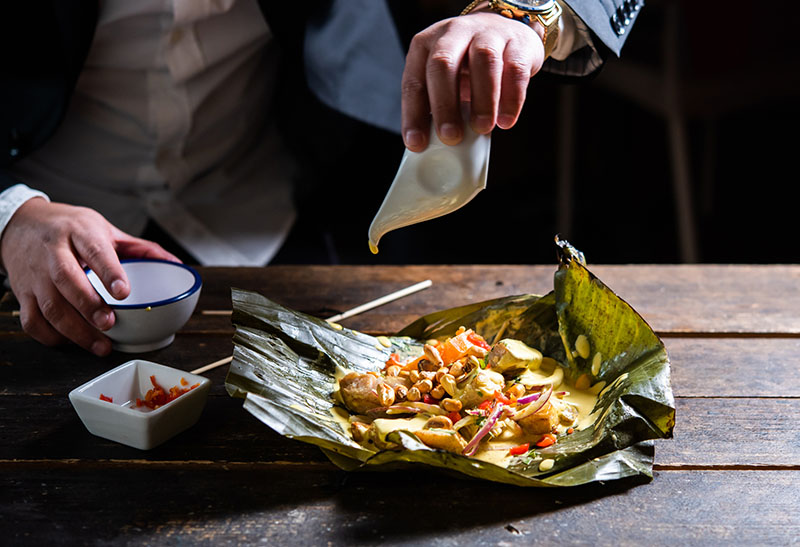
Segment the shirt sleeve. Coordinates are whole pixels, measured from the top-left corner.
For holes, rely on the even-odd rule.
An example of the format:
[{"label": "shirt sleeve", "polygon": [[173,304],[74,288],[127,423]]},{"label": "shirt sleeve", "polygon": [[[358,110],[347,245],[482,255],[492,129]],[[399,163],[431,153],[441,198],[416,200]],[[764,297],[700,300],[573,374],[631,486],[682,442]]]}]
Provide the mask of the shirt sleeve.
[{"label": "shirt sleeve", "polygon": [[[19,207],[29,200],[36,197],[41,197],[49,201],[49,197],[41,191],[34,190],[23,184],[16,184],[0,192],[0,239],[8,223]],[[4,273],[1,267],[0,273]]]},{"label": "shirt sleeve", "polygon": [[591,32],[587,26],[564,1],[560,1],[563,8],[562,16],[559,21],[559,33],[558,42],[550,57],[543,67],[543,71],[564,76],[585,76],[594,72],[602,66],[604,60],[594,43]]}]

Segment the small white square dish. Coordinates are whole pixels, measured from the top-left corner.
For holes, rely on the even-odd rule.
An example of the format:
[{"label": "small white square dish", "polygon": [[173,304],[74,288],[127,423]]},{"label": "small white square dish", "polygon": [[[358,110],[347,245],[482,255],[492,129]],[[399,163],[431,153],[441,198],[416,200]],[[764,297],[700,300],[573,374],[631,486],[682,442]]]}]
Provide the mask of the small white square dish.
[{"label": "small white square dish", "polygon": [[[152,362],[136,359],[127,362],[107,372],[72,390],[69,394],[70,401],[87,430],[92,434],[139,449],[148,450],[159,445],[195,424],[203,411],[211,382],[207,378]],[[165,392],[160,401],[170,400],[161,406],[154,404],[160,400],[153,381]],[[157,397],[146,402],[148,393]]]}]

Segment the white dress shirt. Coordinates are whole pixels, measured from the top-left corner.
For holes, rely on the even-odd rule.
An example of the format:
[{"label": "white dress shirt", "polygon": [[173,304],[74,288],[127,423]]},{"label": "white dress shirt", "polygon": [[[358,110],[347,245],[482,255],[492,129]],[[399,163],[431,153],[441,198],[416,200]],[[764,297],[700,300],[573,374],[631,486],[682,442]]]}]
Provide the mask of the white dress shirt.
[{"label": "white dress shirt", "polygon": [[[277,253],[295,218],[290,185],[294,166],[270,120],[277,50],[255,0],[103,0],[96,35],[63,124],[43,147],[9,169],[20,183],[0,193],[0,234],[20,204],[35,196],[92,207],[128,234],[140,234],[150,217],[205,265],[264,265]],[[353,117],[398,132],[403,51],[386,4],[375,0],[336,0],[322,25],[306,34],[305,67],[310,86],[322,102]],[[597,55],[586,27],[565,4],[559,40],[552,59],[560,62],[582,47]]]},{"label": "white dress shirt", "polygon": [[291,194],[292,161],[282,146],[274,125],[270,123],[277,50],[256,0],[103,0],[95,38],[62,126],[42,148],[12,167],[11,174],[30,188],[18,185],[3,192],[5,210],[18,205],[28,192],[41,191],[53,201],[79,204],[96,209],[118,228],[135,235],[141,233],[150,217],[205,265],[264,265],[278,251],[295,218]]}]

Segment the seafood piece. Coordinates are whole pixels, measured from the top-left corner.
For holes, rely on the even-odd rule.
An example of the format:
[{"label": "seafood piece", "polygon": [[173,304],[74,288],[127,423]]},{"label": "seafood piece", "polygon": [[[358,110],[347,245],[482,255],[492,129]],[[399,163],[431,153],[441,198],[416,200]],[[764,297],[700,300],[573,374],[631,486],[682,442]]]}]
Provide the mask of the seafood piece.
[{"label": "seafood piece", "polygon": [[466,384],[460,397],[463,408],[474,408],[484,401],[492,398],[497,391],[503,391],[505,384],[505,380],[502,374],[489,370],[479,370],[471,380]]},{"label": "seafood piece", "polygon": [[536,412],[518,420],[517,422],[522,428],[524,432],[529,435],[539,435],[551,432],[559,423],[559,415],[554,405],[549,400],[541,409]]},{"label": "seafood piece", "polygon": [[564,426],[572,426],[577,422],[579,415],[578,409],[573,405],[557,398],[553,398],[551,402],[555,408],[558,418],[560,424]]},{"label": "seafood piece", "polygon": [[493,370],[500,373],[508,373],[518,371],[525,369],[536,370],[540,367],[543,357],[541,352],[528,346],[519,340],[509,339],[504,339],[494,345],[486,358],[488,366]]},{"label": "seafood piece", "polygon": [[351,372],[343,377],[339,382],[341,397],[346,407],[353,412],[363,414],[375,408],[389,406],[395,402],[395,391],[392,386],[374,374]]},{"label": "seafood piece", "polygon": [[459,454],[466,448],[467,444],[463,438],[458,432],[451,429],[425,429],[413,432],[421,442],[432,448],[440,449]]}]

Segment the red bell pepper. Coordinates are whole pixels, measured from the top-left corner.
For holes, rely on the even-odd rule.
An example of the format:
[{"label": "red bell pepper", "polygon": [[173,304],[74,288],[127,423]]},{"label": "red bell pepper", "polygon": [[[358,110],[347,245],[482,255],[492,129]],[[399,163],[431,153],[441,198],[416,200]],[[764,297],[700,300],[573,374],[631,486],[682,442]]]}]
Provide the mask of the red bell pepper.
[{"label": "red bell pepper", "polygon": [[550,446],[556,443],[557,440],[555,436],[549,433],[543,435],[541,439],[536,443],[536,446],[542,448]]}]

